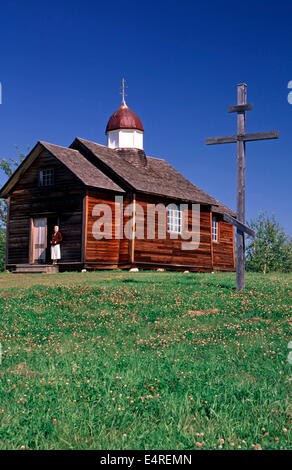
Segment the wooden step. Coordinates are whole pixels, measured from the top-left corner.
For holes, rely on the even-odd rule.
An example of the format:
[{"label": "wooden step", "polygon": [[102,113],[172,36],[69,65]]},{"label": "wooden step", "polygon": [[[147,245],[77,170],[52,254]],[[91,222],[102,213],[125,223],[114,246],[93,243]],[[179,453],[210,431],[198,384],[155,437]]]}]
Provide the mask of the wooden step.
[{"label": "wooden step", "polygon": [[58,273],[59,271],[59,266],[50,264],[51,265],[39,264],[17,264],[15,267],[14,273]]}]

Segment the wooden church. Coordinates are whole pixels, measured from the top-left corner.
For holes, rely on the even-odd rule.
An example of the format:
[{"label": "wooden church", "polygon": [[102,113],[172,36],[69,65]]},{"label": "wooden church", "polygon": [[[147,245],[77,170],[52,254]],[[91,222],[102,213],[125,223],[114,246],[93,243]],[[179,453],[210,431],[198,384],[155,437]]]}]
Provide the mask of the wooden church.
[{"label": "wooden church", "polygon": [[[127,106],[123,95],[122,105],[110,118],[106,128],[107,146],[76,137],[69,148],[39,141],[1,190],[0,197],[8,200],[6,269],[16,272],[41,272],[90,269],[128,268],[188,270],[193,271],[235,271],[234,242],[234,227],[223,220],[223,213],[236,216],[231,210],[190,182],[163,159],[147,156],[143,149],[143,125],[137,115]],[[187,204],[190,212],[192,204],[200,204],[200,242],[195,250],[183,250],[181,240],[182,213],[180,209],[182,204]],[[155,219],[155,238],[150,239],[146,236],[135,236],[135,228],[138,223],[146,226],[147,207],[152,204],[162,204],[173,209],[165,211],[166,236],[162,238],[158,237],[159,220]],[[112,209],[112,230],[116,232],[118,223],[121,235],[96,239],[94,235],[94,225],[97,219],[95,206],[105,204]],[[61,257],[57,266],[51,265],[50,252],[50,239],[56,224],[62,234]],[[130,218],[123,209],[130,203],[134,207],[132,217],[133,237],[125,236],[123,229]],[[144,209],[144,215],[134,209],[138,205]],[[117,218],[117,195],[121,202]],[[174,231],[177,238],[172,237]]]}]

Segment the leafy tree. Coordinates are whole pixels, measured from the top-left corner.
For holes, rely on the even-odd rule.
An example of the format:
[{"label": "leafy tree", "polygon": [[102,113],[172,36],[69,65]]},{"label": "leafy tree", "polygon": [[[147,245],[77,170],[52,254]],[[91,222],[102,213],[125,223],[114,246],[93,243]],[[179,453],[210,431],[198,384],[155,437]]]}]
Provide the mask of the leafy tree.
[{"label": "leafy tree", "polygon": [[[0,181],[6,181],[13,173],[24,159],[25,155],[16,145],[17,153],[17,157],[8,161],[4,158],[0,160],[0,176],[4,176],[3,180]],[[0,199],[0,228],[5,229],[6,225],[7,205],[7,201],[3,199]]]},{"label": "leafy tree", "polygon": [[[5,231],[6,226],[7,206],[7,201],[3,199],[0,199],[0,271],[3,271],[5,268],[5,257],[6,235],[6,229]],[[8,161],[4,157],[0,162],[0,169],[1,183],[8,179],[17,168],[23,160],[25,158],[25,154],[16,146],[17,152],[17,157]]]},{"label": "leafy tree", "polygon": [[247,270],[252,271],[262,272],[264,273],[274,271],[288,272],[291,271],[292,253],[292,245],[291,238],[286,235],[283,228],[276,222],[274,215],[269,217],[265,212],[261,212],[258,217],[250,222],[249,225],[255,232],[255,238],[248,237],[249,243],[246,252],[246,266]]}]

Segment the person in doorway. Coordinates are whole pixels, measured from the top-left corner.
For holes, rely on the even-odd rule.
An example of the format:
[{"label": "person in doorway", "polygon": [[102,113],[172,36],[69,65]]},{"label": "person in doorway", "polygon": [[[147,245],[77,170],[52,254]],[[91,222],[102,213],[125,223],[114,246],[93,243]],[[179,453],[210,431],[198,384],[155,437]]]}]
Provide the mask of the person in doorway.
[{"label": "person in doorway", "polygon": [[60,231],[58,226],[54,226],[54,232],[51,239],[51,258],[53,262],[53,264],[57,264],[57,262],[60,258],[61,260],[61,254],[60,245],[62,241],[62,235]]}]

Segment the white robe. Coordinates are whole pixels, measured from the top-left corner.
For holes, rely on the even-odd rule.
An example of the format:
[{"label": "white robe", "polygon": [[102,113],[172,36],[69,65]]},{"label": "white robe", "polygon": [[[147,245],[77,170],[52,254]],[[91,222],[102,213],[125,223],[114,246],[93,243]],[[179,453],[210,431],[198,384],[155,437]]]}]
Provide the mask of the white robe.
[{"label": "white robe", "polygon": [[61,258],[61,255],[60,244],[56,244],[58,245],[52,245],[51,248],[51,258],[52,260],[56,260]]}]

